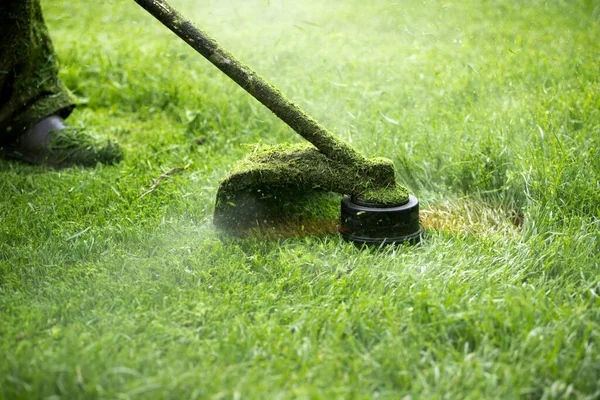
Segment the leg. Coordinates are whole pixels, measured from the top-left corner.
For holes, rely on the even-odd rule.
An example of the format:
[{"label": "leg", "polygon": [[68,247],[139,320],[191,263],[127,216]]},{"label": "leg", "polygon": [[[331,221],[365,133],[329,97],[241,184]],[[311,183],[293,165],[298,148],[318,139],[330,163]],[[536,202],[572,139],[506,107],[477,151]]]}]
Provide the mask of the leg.
[{"label": "leg", "polygon": [[39,0],[0,0],[0,153],[3,157],[31,163],[62,167],[76,164],[92,166],[99,162],[110,164],[120,161],[123,156],[121,148],[115,143],[108,141],[100,141],[83,131],[66,126],[63,120],[69,115],[75,106],[74,98],[58,77],[58,69],[55,59],[52,43],[45,25]]},{"label": "leg", "polygon": [[74,100],[72,96],[57,76],[58,70],[54,57],[53,46],[43,19],[39,0],[3,0],[0,4],[0,88],[0,144],[11,142],[35,124],[52,114],[66,119],[74,107]]}]

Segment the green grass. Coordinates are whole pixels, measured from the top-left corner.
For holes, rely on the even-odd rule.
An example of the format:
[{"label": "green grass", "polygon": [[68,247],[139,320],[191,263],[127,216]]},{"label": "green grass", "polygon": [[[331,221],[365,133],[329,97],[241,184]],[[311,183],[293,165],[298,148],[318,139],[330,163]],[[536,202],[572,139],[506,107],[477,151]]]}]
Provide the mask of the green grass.
[{"label": "green grass", "polygon": [[[61,77],[82,102],[69,122],[121,141],[127,157],[119,166],[54,170],[0,161],[0,398],[206,398],[210,399],[247,398],[600,398],[600,4],[597,0],[563,1],[316,1],[284,2],[277,0],[173,1],[174,5],[299,104],[324,125],[368,155],[389,157],[399,169],[399,180],[418,196],[433,227],[422,245],[361,252],[335,235],[275,240],[232,239],[213,230],[211,222],[217,183],[248,150],[243,144],[299,142],[294,133],[132,2],[45,1],[43,6],[61,63]],[[143,197],[161,173],[186,166]]]}]

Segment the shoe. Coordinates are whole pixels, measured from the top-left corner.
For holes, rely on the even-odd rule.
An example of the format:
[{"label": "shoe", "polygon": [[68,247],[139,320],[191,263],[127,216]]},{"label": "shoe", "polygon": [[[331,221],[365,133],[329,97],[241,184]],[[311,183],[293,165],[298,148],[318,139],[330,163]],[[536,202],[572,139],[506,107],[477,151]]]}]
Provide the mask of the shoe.
[{"label": "shoe", "polygon": [[4,147],[2,154],[5,158],[26,162],[37,165],[47,165],[55,167],[66,167],[75,165],[92,166],[99,162],[106,164],[115,164],[123,159],[123,151],[117,143],[109,140],[102,141],[80,129],[67,126],[61,117],[54,115],[41,120],[9,145]]}]

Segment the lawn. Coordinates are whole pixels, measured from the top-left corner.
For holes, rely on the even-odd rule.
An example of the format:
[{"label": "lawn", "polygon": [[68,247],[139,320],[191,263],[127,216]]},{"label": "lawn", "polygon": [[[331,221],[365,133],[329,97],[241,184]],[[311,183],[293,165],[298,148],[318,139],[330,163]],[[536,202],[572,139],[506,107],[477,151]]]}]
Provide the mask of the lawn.
[{"label": "lawn", "polygon": [[68,121],[121,142],[127,158],[119,165],[53,170],[0,160],[0,398],[235,399],[260,398],[454,398],[600,399],[600,3],[596,0],[336,1],[230,0],[173,0],[173,5],[327,127],[369,157],[383,156],[395,161],[399,180],[420,199],[426,235],[421,245],[362,251],[333,233],[275,238],[235,238],[212,227],[212,216],[218,183],[253,144],[301,143],[299,136],[131,1],[41,1],[61,64],[61,77],[81,104]]}]

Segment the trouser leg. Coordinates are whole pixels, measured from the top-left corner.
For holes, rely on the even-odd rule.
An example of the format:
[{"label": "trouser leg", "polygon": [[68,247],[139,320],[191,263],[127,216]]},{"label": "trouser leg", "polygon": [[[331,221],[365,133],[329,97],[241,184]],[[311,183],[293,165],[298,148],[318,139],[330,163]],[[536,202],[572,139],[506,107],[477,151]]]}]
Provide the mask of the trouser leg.
[{"label": "trouser leg", "polygon": [[13,140],[30,127],[45,117],[56,114],[64,118],[68,116],[74,107],[74,98],[57,76],[58,70],[51,41],[43,18],[39,0],[0,0],[0,146]]}]

